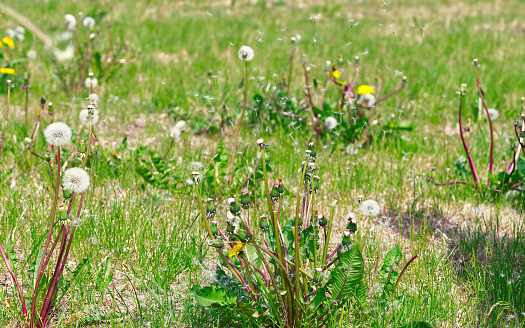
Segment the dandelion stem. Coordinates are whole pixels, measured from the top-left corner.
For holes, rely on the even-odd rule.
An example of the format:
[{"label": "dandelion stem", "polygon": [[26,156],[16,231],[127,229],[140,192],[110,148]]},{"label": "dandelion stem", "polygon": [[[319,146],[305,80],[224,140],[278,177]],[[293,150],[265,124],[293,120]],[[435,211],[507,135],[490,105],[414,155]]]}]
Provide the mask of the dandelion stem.
[{"label": "dandelion stem", "polygon": [[1,157],[4,143],[6,128],[7,128],[9,112],[10,108],[10,96],[11,82],[12,81],[8,80],[7,104],[6,111],[5,120],[2,135],[0,143],[0,159]]},{"label": "dandelion stem", "polygon": [[[246,283],[242,277],[239,272],[229,260],[223,253],[220,249],[217,249],[217,252],[226,265],[230,271],[240,282],[244,284],[249,291],[249,287]],[[198,184],[195,184],[195,188],[197,195],[200,210],[201,214],[203,220],[210,239],[215,238],[211,230],[208,220],[206,216],[200,195]]]},{"label": "dandelion stem", "polygon": [[242,125],[242,123],[245,113],[247,103],[248,81],[248,65],[246,61],[245,64],[245,88],[244,101],[243,110],[240,118],[239,121],[236,133],[234,139],[234,144],[233,148],[231,161],[230,166],[230,171],[229,186],[231,186],[232,182],[233,174],[234,158],[235,160],[236,149],[238,140],[238,136]]},{"label": "dandelion stem", "polygon": [[3,249],[1,242],[0,243],[0,253],[9,273],[10,274],[18,292],[20,301],[22,306],[22,310],[25,318],[28,315],[24,297],[20,286],[13,271],[10,266],[9,261]]},{"label": "dandelion stem", "polygon": [[[481,91],[479,78],[478,73],[477,64],[476,66],[476,79],[478,92],[482,101],[489,122],[490,132],[491,143],[490,150],[490,157],[489,172],[492,173],[493,169],[493,158],[494,152],[493,147],[494,145],[493,128],[491,119],[486,102],[483,96]],[[488,185],[490,186],[490,178],[488,181]]]},{"label": "dandelion stem", "polygon": [[335,204],[332,205],[330,211],[330,216],[328,224],[328,231],[325,237],[323,255],[321,264],[325,264],[327,260],[327,256],[329,243],[331,236],[333,219],[335,210]]},{"label": "dandelion stem", "polygon": [[416,254],[409,260],[402,270],[394,286],[393,291],[395,291],[400,281],[403,276],[405,271],[412,262],[413,261],[419,256]]},{"label": "dandelion stem", "polygon": [[[43,266],[46,257],[46,253],[51,240],[55,218],[58,199],[60,184],[61,163],[60,156],[60,147],[57,147],[57,154],[56,158],[57,164],[57,174],[55,194],[52,210],[51,218],[48,230],[48,234],[39,267],[37,273],[37,277],[35,283],[32,302],[31,307],[31,318],[30,327],[33,327],[36,313],[36,302],[38,294],[38,290],[43,273],[45,267]],[[51,256],[51,254],[48,255]]]},{"label": "dandelion stem", "polygon": [[471,169],[475,184],[475,189],[478,189],[479,181],[479,177],[476,170],[470,153],[469,148],[465,140],[463,132],[462,119],[462,106],[463,94],[461,94],[460,97],[459,114],[459,118],[460,136],[466,153],[468,158],[469,165]]},{"label": "dandelion stem", "polygon": [[393,91],[386,95],[380,98],[376,101],[375,106],[377,107],[378,104],[384,100],[385,100],[395,94],[402,90],[406,85],[406,83],[402,83],[402,85]]}]

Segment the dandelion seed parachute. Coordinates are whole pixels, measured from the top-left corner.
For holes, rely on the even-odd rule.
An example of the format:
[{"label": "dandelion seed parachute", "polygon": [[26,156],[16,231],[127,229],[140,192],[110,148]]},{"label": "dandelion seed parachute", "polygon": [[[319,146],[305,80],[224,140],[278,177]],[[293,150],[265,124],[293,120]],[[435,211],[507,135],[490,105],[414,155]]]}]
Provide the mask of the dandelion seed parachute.
[{"label": "dandelion seed parachute", "polygon": [[361,203],[360,211],[361,211],[363,215],[368,216],[377,216],[380,212],[380,207],[378,203],[376,201],[372,200],[367,200]]},{"label": "dandelion seed parachute", "polygon": [[338,123],[336,119],[335,118],[330,116],[325,119],[325,126],[330,130],[332,130],[337,127]]},{"label": "dandelion seed parachute", "polygon": [[[82,109],[79,114],[79,118],[82,124],[84,125],[88,125],[89,123],[89,113],[88,109]],[[99,118],[99,111],[96,109],[94,109],[94,113],[91,119],[91,124],[94,125],[98,122]]]},{"label": "dandelion seed parachute", "polygon": [[71,142],[72,132],[68,125],[60,122],[56,122],[49,125],[44,131],[44,136],[47,142],[51,145],[61,147]]},{"label": "dandelion seed parachute", "polygon": [[65,189],[78,194],[83,192],[89,187],[90,181],[89,175],[84,169],[77,167],[72,168],[68,169],[64,172],[62,183],[62,187]]},{"label": "dandelion seed parachute", "polygon": [[254,57],[254,51],[251,47],[247,46],[242,46],[239,50],[238,55],[241,60],[246,61],[251,61]]}]

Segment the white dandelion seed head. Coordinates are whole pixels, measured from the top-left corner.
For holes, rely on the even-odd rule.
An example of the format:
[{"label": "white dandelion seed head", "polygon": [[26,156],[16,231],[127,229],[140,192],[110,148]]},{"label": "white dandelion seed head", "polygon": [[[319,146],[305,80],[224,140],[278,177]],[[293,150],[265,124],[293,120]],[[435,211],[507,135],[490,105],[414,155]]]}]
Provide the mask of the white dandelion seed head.
[{"label": "white dandelion seed head", "polygon": [[17,26],[15,29],[16,34],[25,34],[25,29],[21,26]]},{"label": "white dandelion seed head", "polygon": [[[496,109],[492,108],[488,108],[488,112],[492,121],[494,121],[498,120],[499,116],[499,111]],[[485,110],[482,115],[486,118],[487,116]]]},{"label": "white dandelion seed head", "polygon": [[374,95],[372,94],[364,94],[360,96],[360,97],[356,102],[357,105],[360,106],[368,108],[374,106],[376,102],[376,99]]},{"label": "white dandelion seed head", "polygon": [[29,50],[26,55],[28,59],[35,60],[37,56],[37,52],[34,50]]},{"label": "white dandelion seed head", "polygon": [[262,139],[257,139],[256,143],[258,144],[256,145],[260,145],[259,146],[263,144],[264,142],[264,140]]},{"label": "white dandelion seed head", "polygon": [[93,28],[95,25],[95,19],[91,17],[87,16],[89,17],[85,17],[82,22],[83,26],[89,28]]},{"label": "white dandelion seed head", "polygon": [[91,103],[89,104],[96,105],[99,101],[100,99],[98,95],[94,93],[92,93],[85,99],[87,100]]},{"label": "white dandelion seed head", "polygon": [[90,178],[88,173],[84,169],[77,167],[67,169],[64,173],[62,180],[62,187],[66,190],[68,190],[77,194],[84,192],[89,186],[90,182]]},{"label": "white dandelion seed head", "polygon": [[349,212],[345,217],[346,220],[349,221],[356,222],[357,218],[357,215],[355,213],[351,212]]},{"label": "white dandelion seed head", "polygon": [[98,85],[98,79],[97,79],[93,77],[87,77],[84,82],[85,87],[88,88],[96,88]]},{"label": "white dandelion seed head", "polygon": [[295,37],[297,42],[299,42],[301,39],[301,35],[300,34],[296,34]]},{"label": "white dandelion seed head", "polygon": [[330,130],[332,130],[337,127],[338,123],[336,119],[335,118],[330,116],[325,119],[325,126]]},{"label": "white dandelion seed head", "polygon": [[236,218],[234,214],[233,214],[229,211],[228,210],[226,216],[228,221],[230,222],[234,222]]},{"label": "white dandelion seed head", "polygon": [[16,32],[15,30],[11,29],[7,29],[6,32],[6,36],[11,39],[15,38],[17,33]]},{"label": "white dandelion seed head", "polygon": [[[90,117],[88,109],[86,108],[87,109],[82,109],[79,114],[79,120],[80,120],[82,124],[87,126],[89,123],[89,117]],[[94,113],[91,117],[91,124],[94,125],[98,122],[99,118],[99,111],[96,109],[94,109]]]},{"label": "white dandelion seed head", "polygon": [[74,57],[74,50],[75,50],[73,45],[69,45],[63,50],[56,48],[54,50],[54,55],[57,62],[64,65],[70,63]]},{"label": "white dandelion seed head", "polygon": [[184,132],[186,129],[186,122],[183,120],[181,120],[176,123],[174,127],[176,127],[182,132]]},{"label": "white dandelion seed head", "polygon": [[377,216],[380,212],[380,207],[378,203],[376,201],[372,200],[367,200],[361,203],[361,205],[360,210],[363,215],[368,216]]},{"label": "white dandelion seed head", "polygon": [[67,41],[72,39],[73,35],[74,34],[70,31],[65,31],[60,34],[61,35],[56,36],[56,40],[60,42],[61,41]]},{"label": "white dandelion seed head", "polygon": [[174,138],[176,142],[180,141],[180,137],[183,131],[185,131],[186,127],[186,122],[181,120],[182,121],[178,121],[174,126],[170,128],[169,133],[170,137]]},{"label": "white dandelion seed head", "polygon": [[198,161],[193,161],[189,163],[188,168],[189,170],[194,171],[199,171],[203,169],[204,167],[203,163]]},{"label": "white dandelion seed head", "polygon": [[49,125],[44,131],[44,136],[47,142],[51,145],[61,147],[71,142],[72,132],[68,125],[60,122],[56,122]]},{"label": "white dandelion seed head", "polygon": [[67,25],[67,27],[69,30],[73,30],[76,26],[77,21],[75,16],[70,14],[66,14],[64,17],[64,19]]},{"label": "white dandelion seed head", "polygon": [[25,36],[26,35],[22,34],[17,33],[16,35],[16,39],[19,41],[21,41],[25,40]]},{"label": "white dandelion seed head", "polygon": [[243,46],[239,49],[238,54],[239,58],[244,61],[251,61],[254,57],[254,51],[251,47],[247,46]]}]

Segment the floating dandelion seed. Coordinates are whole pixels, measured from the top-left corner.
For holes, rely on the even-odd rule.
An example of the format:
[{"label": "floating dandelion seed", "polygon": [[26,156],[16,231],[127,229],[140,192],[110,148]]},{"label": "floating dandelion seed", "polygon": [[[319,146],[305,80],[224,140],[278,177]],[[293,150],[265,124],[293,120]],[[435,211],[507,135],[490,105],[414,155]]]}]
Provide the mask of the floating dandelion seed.
[{"label": "floating dandelion seed", "polygon": [[75,16],[74,16],[70,14],[66,14],[64,18],[65,21],[69,30],[73,30],[76,26],[77,21],[76,20]]},{"label": "floating dandelion seed", "polygon": [[65,124],[60,122],[56,122],[49,125],[44,131],[44,137],[48,143],[54,146],[62,146],[67,144],[71,141],[72,133],[71,129]]},{"label": "floating dandelion seed", "polygon": [[380,211],[380,207],[378,203],[376,201],[372,200],[367,200],[361,203],[360,211],[361,211],[363,215],[368,216],[376,216],[378,215]]},{"label": "floating dandelion seed", "polygon": [[90,181],[89,175],[84,169],[77,167],[72,168],[68,169],[64,172],[62,183],[62,187],[65,189],[78,194],[83,192],[89,187]]},{"label": "floating dandelion seed", "polygon": [[95,19],[91,17],[88,16],[83,19],[83,25],[88,28],[93,28],[95,25]]},{"label": "floating dandelion seed", "polygon": [[[88,125],[89,123],[89,116],[90,118],[89,110],[87,109],[82,109],[79,114],[79,118],[82,124],[84,125]],[[93,114],[91,117],[91,124],[94,125],[98,122],[99,118],[99,111],[96,109],[94,109]]]},{"label": "floating dandelion seed", "polygon": [[239,49],[238,54],[239,58],[244,61],[251,61],[254,57],[254,51],[251,47],[247,46],[243,46]]},{"label": "floating dandelion seed", "polygon": [[337,127],[338,123],[336,119],[335,118],[330,116],[325,119],[325,126],[330,130],[332,130]]}]

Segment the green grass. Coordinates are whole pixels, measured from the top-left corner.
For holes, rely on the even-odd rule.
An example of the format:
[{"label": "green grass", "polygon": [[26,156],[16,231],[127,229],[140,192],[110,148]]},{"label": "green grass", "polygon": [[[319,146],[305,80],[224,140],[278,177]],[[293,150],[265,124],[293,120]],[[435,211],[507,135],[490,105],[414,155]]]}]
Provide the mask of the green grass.
[{"label": "green grass", "polygon": [[[390,1],[386,7],[381,1],[296,1],[293,9],[287,4],[238,4],[233,8],[221,2],[193,1],[19,1],[9,4],[52,36],[62,31],[63,14],[82,12],[95,16],[103,34],[108,30],[101,22],[113,21],[112,34],[129,42],[138,61],[122,65],[110,79],[100,81],[101,119],[96,131],[101,140],[90,169],[93,179],[80,226],[72,247],[70,270],[85,258],[89,261],[57,309],[58,327],[90,325],[110,327],[218,326],[213,310],[198,308],[187,293],[192,284],[209,280],[207,268],[215,259],[205,242],[191,185],[167,192],[149,185],[135,172],[136,162],[149,156],[136,150],[143,145],[164,155],[170,143],[167,130],[176,120],[184,119],[191,128],[169,154],[174,175],[183,181],[190,176],[189,162],[200,161],[206,165],[216,153],[219,138],[231,152],[234,130],[227,121],[236,121],[242,109],[242,62],[236,57],[239,46],[246,44],[255,48],[255,58],[250,64],[249,99],[263,90],[256,82],[261,75],[275,86],[292,50],[288,37],[297,33],[302,36],[293,66],[291,94],[301,100],[303,83],[300,55],[313,65],[311,76],[322,80],[325,60],[335,61],[338,53],[350,60],[360,55],[361,83],[376,84],[374,77],[384,77],[386,93],[400,84],[396,69],[408,77],[408,87],[382,104],[378,111],[382,123],[391,113],[414,124],[414,131],[397,137],[374,138],[354,155],[345,150],[346,144],[333,134],[324,138],[320,164],[325,198],[319,200],[324,212],[333,198],[337,198],[336,222],[342,222],[345,214],[358,208],[356,200],[359,195],[379,201],[389,221],[383,227],[373,222],[363,226],[373,230],[363,241],[369,290],[378,282],[376,259],[397,243],[402,245],[405,262],[413,253],[419,256],[404,277],[401,296],[396,304],[373,304],[364,327],[398,327],[412,320],[425,320],[439,327],[520,327],[525,319],[523,253],[524,196],[484,198],[466,186],[436,187],[427,181],[430,175],[439,183],[471,178],[456,175],[453,163],[463,152],[459,138],[444,132],[456,131],[459,98],[454,94],[462,82],[468,83],[464,119],[471,116],[473,129],[469,137],[473,158],[486,182],[489,138],[486,121],[478,122],[473,57],[481,61],[480,75],[488,106],[500,109],[500,119],[495,122],[496,140],[495,171],[505,170],[512,155],[507,139],[513,136],[511,121],[517,117],[525,83],[521,17],[525,4],[519,1]],[[30,167],[19,144],[24,138],[23,108],[25,95],[18,85],[12,92],[12,109],[0,166],[0,239],[5,248],[16,251],[26,288],[30,279],[31,253],[44,233],[52,202],[47,164],[32,158]],[[239,180],[246,179],[256,160],[255,139],[267,139],[274,177],[281,176],[287,185],[294,185],[309,130],[288,127],[289,119],[280,117],[260,122],[245,119],[238,150],[246,153],[243,161],[238,154]],[[40,96],[55,103],[55,121],[66,121],[79,134],[77,114],[88,91],[83,89],[73,96],[64,93],[54,73],[50,52],[27,31],[23,49],[36,49],[39,56],[18,74],[31,73],[30,118],[33,123]],[[15,298],[3,263],[0,267],[0,300],[9,299],[0,305],[0,327],[13,325]],[[473,207],[482,204],[493,210],[484,222],[475,217]],[[326,99],[333,108],[341,98],[334,86],[329,87]],[[204,99],[208,70],[212,70],[212,103]],[[216,191],[217,200],[223,200],[239,191],[226,189]],[[35,149],[41,154],[48,150],[40,132]],[[341,327],[355,323],[355,317],[347,314],[341,320]],[[4,29],[18,26],[7,16],[0,23]],[[352,64],[342,69],[350,78],[355,73]],[[212,121],[216,130],[203,132]],[[50,119],[43,114],[43,128]],[[219,112],[224,124],[214,119]]]}]

